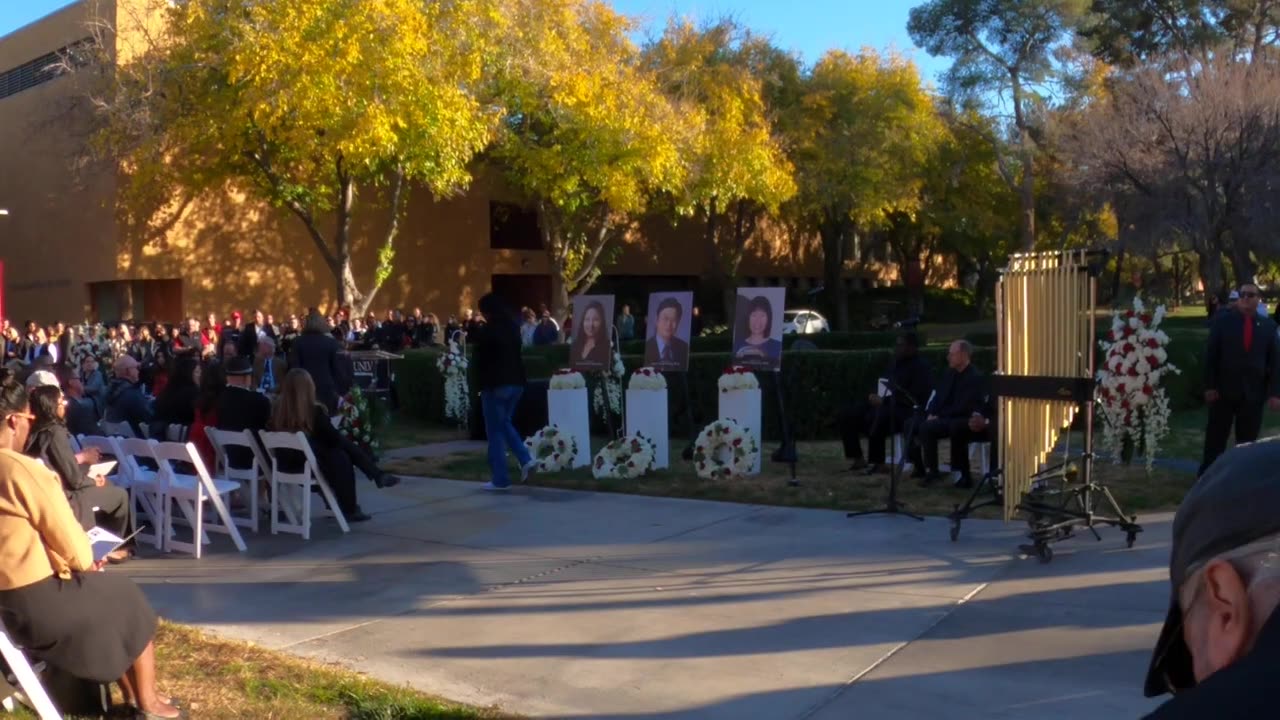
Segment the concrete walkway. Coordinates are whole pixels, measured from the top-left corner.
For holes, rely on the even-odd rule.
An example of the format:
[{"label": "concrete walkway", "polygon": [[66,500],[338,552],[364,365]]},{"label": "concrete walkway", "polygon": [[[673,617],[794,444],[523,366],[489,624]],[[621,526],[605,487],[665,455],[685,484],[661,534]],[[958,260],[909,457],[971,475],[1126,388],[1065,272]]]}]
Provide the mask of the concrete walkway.
[{"label": "concrete walkway", "polygon": [[310,543],[292,536],[248,535],[249,553],[240,556],[220,537],[200,562],[183,556],[148,557],[125,566],[165,617],[301,655],[342,663],[380,678],[460,700],[539,717],[574,718],[1100,718],[1136,718],[1154,705],[1141,697],[1141,681],[1164,607],[1169,517],[1144,518],[1147,531],[1131,551],[1117,532],[1062,543],[1051,565],[1016,557],[1020,528],[990,521],[966,523],[959,543],[948,542],[946,521],[880,517],[846,520],[842,513],[525,488],[504,496],[481,494],[475,484],[411,478],[386,492],[361,485],[361,503],[376,517],[343,537],[331,521],[321,519]]}]

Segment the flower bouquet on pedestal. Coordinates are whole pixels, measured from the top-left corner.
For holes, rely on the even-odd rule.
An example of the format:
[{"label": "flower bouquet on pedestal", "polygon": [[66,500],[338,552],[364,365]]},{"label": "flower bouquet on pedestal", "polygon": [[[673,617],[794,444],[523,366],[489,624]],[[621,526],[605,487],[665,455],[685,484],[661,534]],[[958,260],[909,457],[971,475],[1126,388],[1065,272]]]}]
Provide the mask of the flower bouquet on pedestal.
[{"label": "flower bouquet on pedestal", "polygon": [[739,366],[731,366],[724,371],[718,382],[720,393],[726,393],[735,391],[759,389],[759,383],[753,371],[745,367]]}]

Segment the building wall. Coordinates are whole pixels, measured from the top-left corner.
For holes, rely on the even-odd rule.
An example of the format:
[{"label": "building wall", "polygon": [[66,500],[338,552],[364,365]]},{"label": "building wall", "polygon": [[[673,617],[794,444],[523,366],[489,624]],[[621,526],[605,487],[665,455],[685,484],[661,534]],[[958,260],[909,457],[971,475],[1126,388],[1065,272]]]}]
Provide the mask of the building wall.
[{"label": "building wall", "polygon": [[[117,316],[174,321],[184,316],[259,308],[280,315],[310,306],[333,307],[337,283],[298,218],[229,187],[197,197],[174,197],[148,227],[125,221],[115,163],[79,165],[91,135],[92,111],[81,98],[102,69],[88,69],[0,100],[0,205],[12,213],[0,219],[0,257],[5,263],[6,315],[43,321],[78,320],[95,308],[107,320]],[[437,201],[423,191],[411,192],[400,227],[394,271],[373,303],[373,308],[415,306],[444,315],[474,306],[496,276],[547,275],[550,266],[544,252],[490,249],[490,201],[510,199],[500,179],[480,171],[470,190],[457,197]],[[87,0],[0,39],[0,72],[87,36],[86,22],[95,8],[130,33],[111,49],[122,58],[138,51],[137,35],[156,15],[147,11],[159,0],[121,0],[117,3]],[[695,278],[706,274],[709,261],[699,222],[650,218],[629,234],[604,270],[608,275]],[[795,235],[776,225],[762,228],[739,268],[739,276],[764,279],[819,278],[822,273],[820,244],[815,237]],[[389,218],[378,192],[361,188],[352,227],[354,269],[361,288],[368,286]],[[333,219],[323,219],[320,228],[329,233]]]}]

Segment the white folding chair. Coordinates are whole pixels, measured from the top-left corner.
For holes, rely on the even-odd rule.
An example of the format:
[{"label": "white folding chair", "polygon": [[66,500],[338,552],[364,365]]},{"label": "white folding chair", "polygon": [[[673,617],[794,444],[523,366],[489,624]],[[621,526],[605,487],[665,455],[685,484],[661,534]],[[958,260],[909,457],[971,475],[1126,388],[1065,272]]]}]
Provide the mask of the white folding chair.
[{"label": "white folding chair", "polygon": [[128,422],[109,422],[104,420],[98,423],[103,435],[111,437],[128,438],[137,438],[132,428]]},{"label": "white folding chair", "polygon": [[[149,541],[158,549],[163,549],[165,533],[167,529],[168,504],[166,500],[166,482],[159,472],[144,465],[140,460],[156,461],[154,446],[158,444],[156,440],[127,437],[115,440],[122,454],[118,458],[120,465],[124,467],[123,474],[127,476],[130,495],[130,512],[133,528],[139,528],[146,524],[150,531],[138,532],[138,541]],[[147,523],[140,523],[140,517],[145,517]]]},{"label": "white folding chair", "polygon": [[[240,487],[236,481],[212,478],[193,443],[155,443],[153,450],[160,468],[160,475],[166,485],[164,547],[165,551],[179,550],[193,554],[198,560],[202,554],[202,547],[207,541],[206,532],[219,532],[229,535],[239,551],[244,552],[247,548],[230,514],[228,505],[230,493]],[[177,539],[173,529],[173,514],[169,509],[174,503],[192,528],[192,541],[188,543]],[[174,463],[185,463],[193,468],[195,475],[180,472]],[[215,511],[214,517],[206,519],[204,513],[204,503],[210,503]]]},{"label": "white folding chair", "polygon": [[[282,532],[300,533],[304,539],[310,539],[311,511],[311,489],[317,486],[343,532],[350,532],[349,527],[328,483],[321,472],[305,435],[301,432],[288,433],[263,431],[259,434],[271,460],[272,535]],[[279,469],[278,454],[279,450],[292,450],[301,453],[304,458],[304,466],[301,473],[285,473]],[[280,522],[280,513],[283,508],[288,515],[288,522]]]},{"label": "white folding chair", "polygon": [[119,445],[117,438],[81,434],[77,439],[78,451],[94,448],[98,449],[101,454],[117,461],[116,472],[106,478],[113,484],[127,489],[130,485],[130,479],[123,458],[124,454]]},{"label": "white folding chair", "polygon": [[986,477],[990,472],[990,442],[974,442],[969,445],[969,461],[971,466],[974,461],[974,456],[977,455],[981,473],[980,477]]},{"label": "white folding chair", "polygon": [[169,442],[186,443],[189,439],[189,426],[178,424],[170,424],[166,426],[165,441]]},{"label": "white folding chair", "polygon": [[[261,482],[264,478],[269,482],[267,475],[269,465],[260,447],[248,430],[234,432],[205,427],[206,434],[215,450],[216,456],[215,475],[244,485],[244,491],[249,495],[250,518],[234,516],[235,524],[252,529],[255,533],[259,531],[259,502]],[[251,464],[249,468],[236,468],[231,466],[226,453],[228,447],[243,447],[251,454]]]},{"label": "white folding chair", "polygon": [[61,716],[40,682],[35,670],[29,662],[24,654],[10,639],[4,631],[0,629],[0,652],[20,686],[24,697],[19,698],[34,709],[41,720],[61,720]]}]

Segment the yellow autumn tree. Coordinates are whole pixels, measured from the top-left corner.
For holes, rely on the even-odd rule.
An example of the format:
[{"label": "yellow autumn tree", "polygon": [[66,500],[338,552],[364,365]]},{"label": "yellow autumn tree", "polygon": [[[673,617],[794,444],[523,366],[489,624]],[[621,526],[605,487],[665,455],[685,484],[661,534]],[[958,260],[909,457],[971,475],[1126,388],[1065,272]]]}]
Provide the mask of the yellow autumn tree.
[{"label": "yellow autumn tree", "polygon": [[670,21],[663,36],[645,49],[645,65],[659,78],[665,90],[692,113],[687,147],[682,150],[689,171],[675,197],[678,211],[693,215],[703,223],[703,237],[709,260],[709,279],[723,292],[726,311],[731,311],[734,294],[733,278],[763,215],[774,213],[797,192],[792,167],[775,132],[771,110],[766,105],[758,61],[769,42],[755,36],[728,18],[700,29],[684,19]]},{"label": "yellow autumn tree", "polygon": [[593,0],[519,0],[513,10],[509,60],[496,76],[497,94],[507,111],[491,157],[504,172],[510,183],[536,211],[552,274],[552,310],[563,319],[570,296],[588,288],[599,274],[611,242],[623,234],[654,193],[678,189],[686,170],[680,150],[692,129],[691,121],[662,91],[654,77],[641,66],[639,49],[628,39],[634,24],[604,3]]},{"label": "yellow autumn tree", "polygon": [[793,207],[800,221],[821,235],[824,258],[824,283],[840,329],[848,329],[848,301],[842,277],[856,236],[882,227],[890,211],[911,213],[920,203],[920,188],[929,156],[942,135],[934,100],[914,64],[898,56],[865,49],[856,55],[832,50],[821,57],[805,78],[803,97],[788,125],[799,188]]},{"label": "yellow autumn tree", "polygon": [[[272,0],[184,0],[134,8],[131,27],[104,30],[128,35],[130,52],[121,56],[111,85],[93,98],[106,120],[100,145],[120,160],[128,176],[126,206],[144,220],[163,209],[168,197],[232,188],[290,211],[304,226],[335,282],[338,301],[363,313],[391,272],[398,224],[410,187],[420,187],[439,197],[459,192],[470,181],[469,164],[492,140],[502,113],[488,99],[486,66],[504,46],[507,16],[497,0]],[[378,267],[358,270],[352,266],[352,219],[361,200],[371,211],[386,212],[384,235],[362,240],[379,243]]]}]

